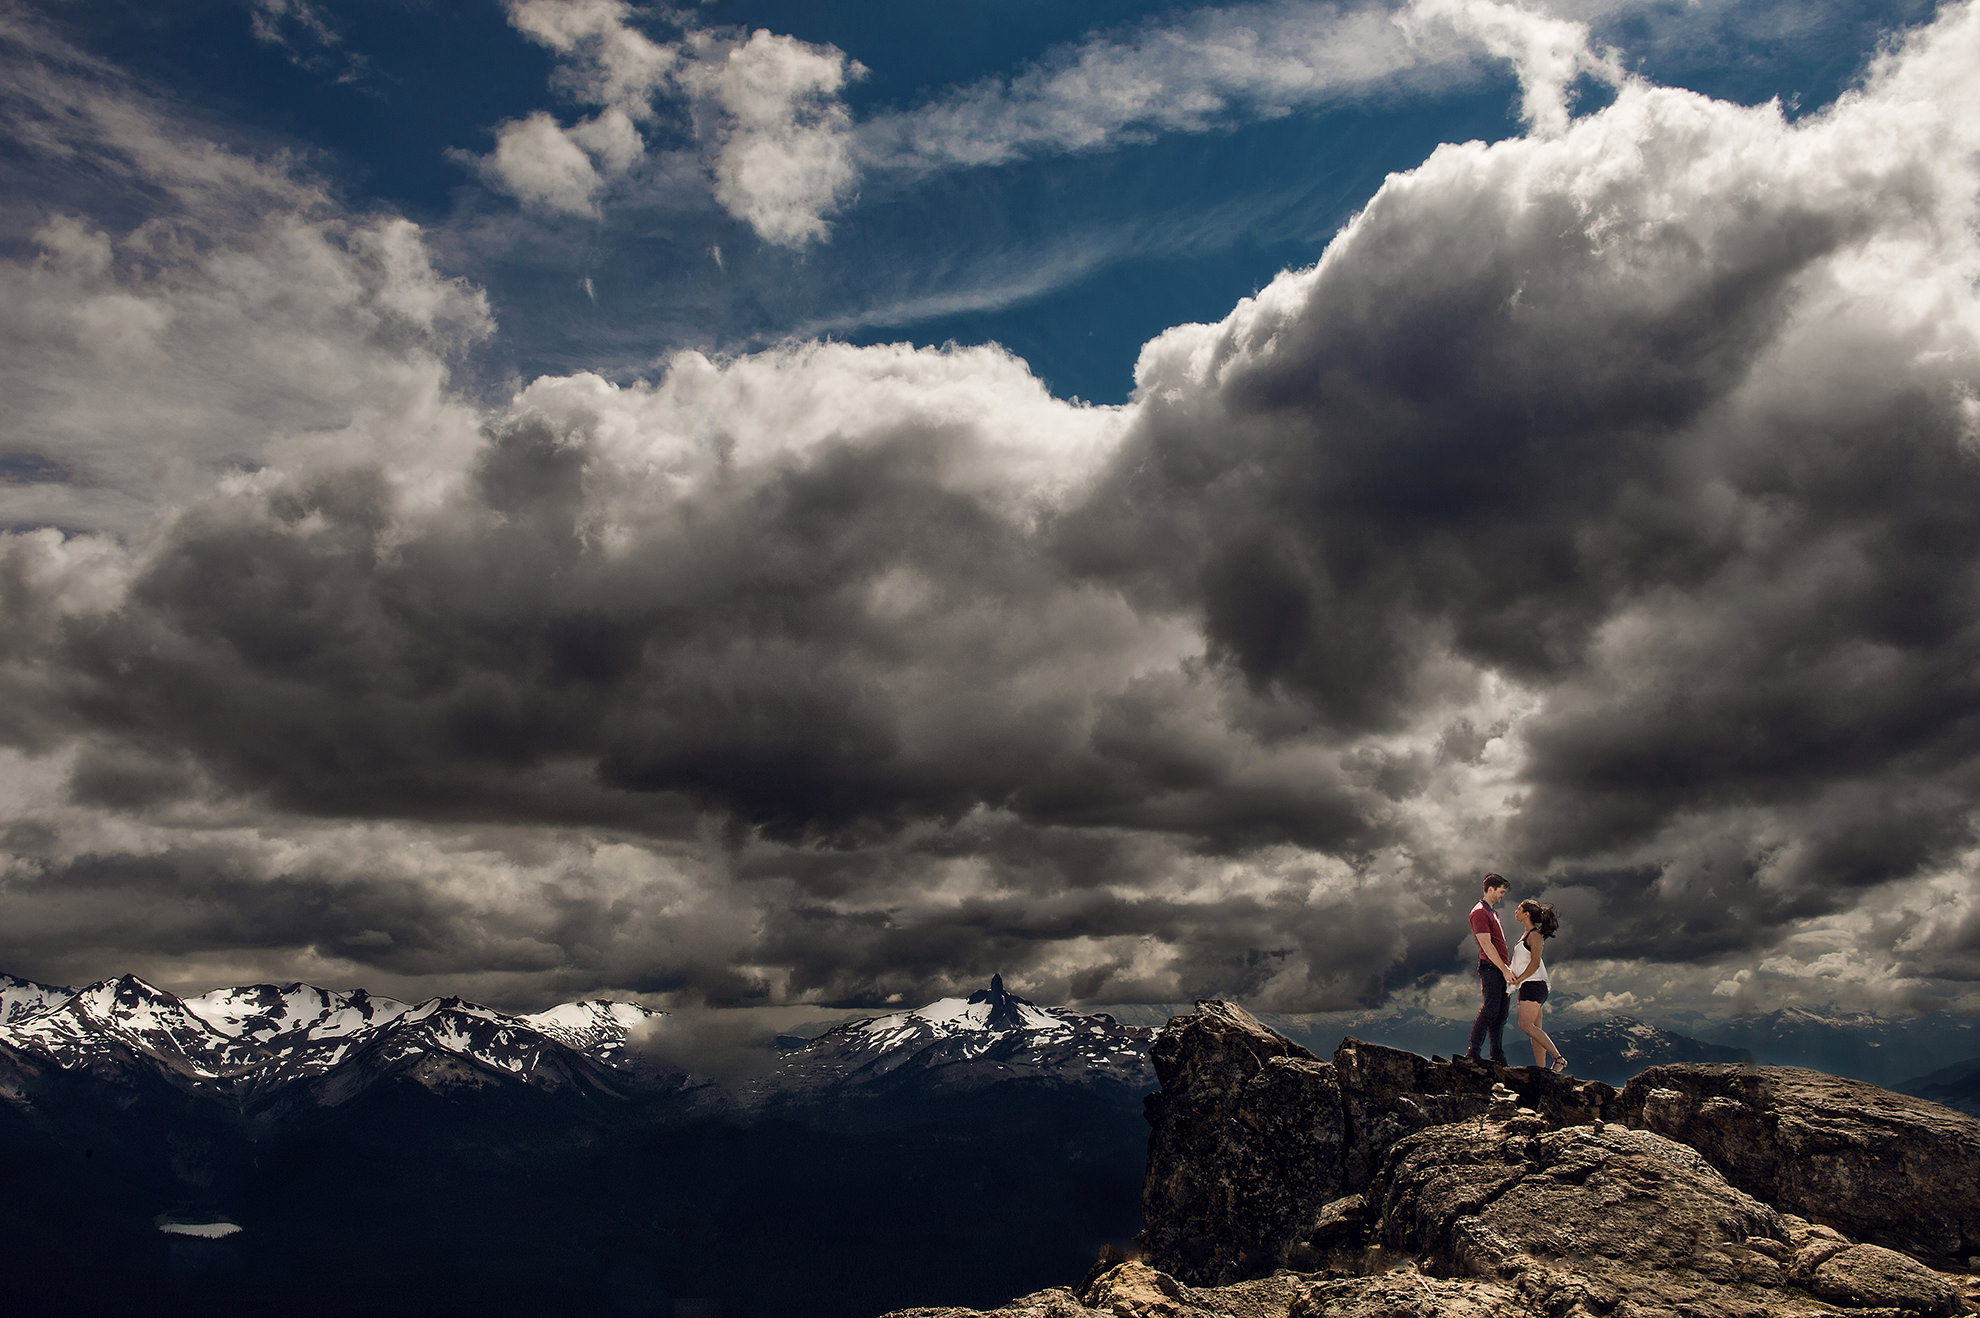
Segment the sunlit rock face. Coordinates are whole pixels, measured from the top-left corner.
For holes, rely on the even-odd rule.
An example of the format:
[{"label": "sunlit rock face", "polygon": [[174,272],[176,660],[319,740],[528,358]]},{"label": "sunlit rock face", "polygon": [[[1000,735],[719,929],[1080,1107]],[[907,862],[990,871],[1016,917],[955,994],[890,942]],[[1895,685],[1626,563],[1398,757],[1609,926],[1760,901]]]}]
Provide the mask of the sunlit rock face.
[{"label": "sunlit rock face", "polygon": [[1654,1067],[1633,1080],[1620,1095],[1619,1112],[1625,1121],[1697,1148],[1735,1185],[1780,1207],[1826,1223],[1857,1238],[1943,1265],[1956,1266],[1980,1254],[1980,1121],[1938,1104],[1819,1072],[1790,1067],[1736,1068]]},{"label": "sunlit rock face", "polygon": [[[1702,1065],[1655,1067],[1622,1090],[1536,1070],[1439,1061],[1351,1040],[1323,1061],[1226,1002],[1205,1002],[1161,1031],[1151,1052],[1162,1087],[1147,1103],[1151,1132],[1140,1258],[1104,1257],[1084,1280],[987,1311],[994,1318],[1358,1318],[1363,1315],[1583,1318],[1620,1313],[1683,1313],[1699,1318],[1798,1318],[1855,1313],[1952,1315],[1980,1308],[1979,1263],[1944,1272],[1980,1197],[1980,1182],[1961,1161],[1980,1139],[1980,1123],[1944,1108],[1806,1071]],[[977,1310],[923,1309],[914,1318],[972,1318]],[[1835,1186],[1847,1202],[1821,1201],[1815,1186]]]}]

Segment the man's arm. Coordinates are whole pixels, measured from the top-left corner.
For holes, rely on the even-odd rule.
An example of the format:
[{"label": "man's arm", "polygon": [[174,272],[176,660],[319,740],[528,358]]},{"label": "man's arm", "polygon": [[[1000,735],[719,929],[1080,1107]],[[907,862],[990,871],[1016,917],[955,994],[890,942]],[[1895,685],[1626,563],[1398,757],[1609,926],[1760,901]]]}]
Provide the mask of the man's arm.
[{"label": "man's arm", "polygon": [[1486,933],[1475,933],[1474,936],[1479,945],[1481,957],[1496,966],[1502,974],[1510,977],[1512,973],[1506,961],[1501,958],[1491,937]]}]

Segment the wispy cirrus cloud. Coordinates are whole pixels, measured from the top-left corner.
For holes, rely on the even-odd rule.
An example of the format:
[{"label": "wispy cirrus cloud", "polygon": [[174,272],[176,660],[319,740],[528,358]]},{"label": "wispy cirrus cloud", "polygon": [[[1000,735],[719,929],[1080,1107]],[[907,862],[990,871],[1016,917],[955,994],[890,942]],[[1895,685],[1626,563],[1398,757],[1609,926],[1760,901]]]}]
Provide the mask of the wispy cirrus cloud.
[{"label": "wispy cirrus cloud", "polygon": [[1555,132],[1566,123],[1566,88],[1584,72],[1613,78],[1611,66],[1590,54],[1585,25],[1489,0],[1416,0],[1405,7],[1288,2],[1203,9],[1174,22],[1097,35],[1047,55],[1018,74],[959,89],[913,108],[880,115],[860,125],[862,159],[870,168],[924,169],[1001,164],[1036,155],[1098,149],[1167,132],[1199,133],[1313,106],[1461,79],[1483,54],[1512,61],[1527,89],[1523,108],[1529,122]]},{"label": "wispy cirrus cloud", "polygon": [[762,31],[747,34],[700,29],[676,13],[662,21],[683,26],[673,40],[655,41],[640,30],[638,12],[617,0],[520,0],[510,8],[514,25],[564,58],[557,84],[576,99],[606,108],[568,127],[544,112],[501,126],[495,152],[479,162],[485,178],[524,201],[590,215],[609,180],[626,176],[644,144],[633,125],[654,120],[656,98],[686,105],[720,205],[773,243],[796,246],[829,233],[829,215],[849,197],[861,175],[990,166],[1041,155],[1096,150],[1165,133],[1199,133],[1309,107],[1467,77],[1481,55],[1512,62],[1525,88],[1522,110],[1531,124],[1553,133],[1566,126],[1569,84],[1588,73],[1613,82],[1620,75],[1610,61],[1589,54],[1585,25],[1486,0],[1416,0],[1401,9],[1292,0],[1199,11],[1172,22],[1100,34],[1050,53],[1010,78],[993,78],[855,123],[840,94],[863,70],[840,50]]}]

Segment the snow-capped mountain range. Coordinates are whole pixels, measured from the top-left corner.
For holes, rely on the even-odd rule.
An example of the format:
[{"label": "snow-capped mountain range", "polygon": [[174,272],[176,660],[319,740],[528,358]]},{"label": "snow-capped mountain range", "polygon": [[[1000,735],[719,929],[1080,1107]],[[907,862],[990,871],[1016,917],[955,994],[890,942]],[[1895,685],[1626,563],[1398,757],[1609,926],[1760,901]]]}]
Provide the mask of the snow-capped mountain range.
[{"label": "snow-capped mountain range", "polygon": [[258,1106],[300,1084],[318,1104],[335,1105],[387,1075],[410,1073],[430,1089],[515,1080],[539,1089],[616,1089],[651,1067],[633,1045],[661,1014],[632,1003],[596,1001],[566,1003],[534,1015],[512,1015],[447,996],[412,1005],[358,990],[345,994],[302,984],[247,986],[182,999],[131,974],[72,991],[0,975],[0,1055],[14,1063],[6,1088],[18,1095],[34,1072],[49,1068],[111,1080],[152,1076],[179,1090]]},{"label": "snow-capped mountain range", "polygon": [[1152,1030],[1034,1004],[1007,991],[998,977],[987,990],[880,1017],[847,1021],[785,1053],[771,1070],[726,1096],[654,1045],[664,1014],[629,1002],[584,999],[532,1014],[509,1014],[451,996],[411,1004],[357,990],[340,993],[304,984],[237,986],[183,999],[130,974],[73,991],[0,974],[0,1098],[31,1099],[40,1081],[57,1075],[129,1086],[160,1080],[172,1090],[259,1112],[282,1106],[336,1107],[382,1080],[399,1077],[433,1092],[520,1085],[539,1091],[626,1096],[641,1091],[699,1089],[708,1103],[803,1103],[878,1092],[957,1092],[1017,1080],[1135,1095],[1154,1087],[1147,1051]]},{"label": "snow-capped mountain range", "polygon": [[991,986],[966,998],[945,998],[913,1010],[843,1023],[786,1054],[775,1071],[754,1086],[756,1097],[798,1099],[823,1093],[880,1092],[909,1088],[928,1093],[971,1090],[1016,1080],[1142,1094],[1156,1083],[1147,1052],[1154,1030],[1121,1023],[1106,1014],[1085,1015],[1037,1005],[1006,990],[1000,976],[993,976]]}]

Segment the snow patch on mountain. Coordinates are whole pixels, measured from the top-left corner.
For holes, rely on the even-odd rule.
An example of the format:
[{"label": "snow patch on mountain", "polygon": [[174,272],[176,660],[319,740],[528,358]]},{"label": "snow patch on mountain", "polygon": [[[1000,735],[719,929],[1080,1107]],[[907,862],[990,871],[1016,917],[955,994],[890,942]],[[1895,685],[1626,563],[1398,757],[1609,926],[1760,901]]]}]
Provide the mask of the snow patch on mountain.
[{"label": "snow patch on mountain", "polygon": [[942,1034],[985,1032],[1013,1029],[1046,1033],[1068,1033],[1073,1027],[1066,1015],[1037,1007],[1021,999],[1013,999],[1003,1019],[996,1019],[1003,1004],[980,992],[969,999],[945,998],[916,1009],[867,1022],[862,1029],[869,1034],[894,1036],[903,1031],[913,1031],[918,1023],[929,1025]]},{"label": "snow patch on mountain", "polygon": [[50,986],[0,973],[0,1025],[12,1024],[54,1009],[73,997],[76,991],[71,988]]},{"label": "snow patch on mountain", "polygon": [[361,990],[346,994],[297,983],[282,986],[260,985],[216,990],[184,1001],[186,1009],[226,1036],[274,1046],[298,1037],[312,1039],[333,1038],[362,1033],[394,1021],[411,1010],[410,1005],[388,998],[374,997]]},{"label": "snow patch on mountain", "polygon": [[665,1015],[635,1003],[595,999],[567,1003],[520,1018],[542,1032],[572,1048],[602,1056],[617,1053],[648,1033]]}]

